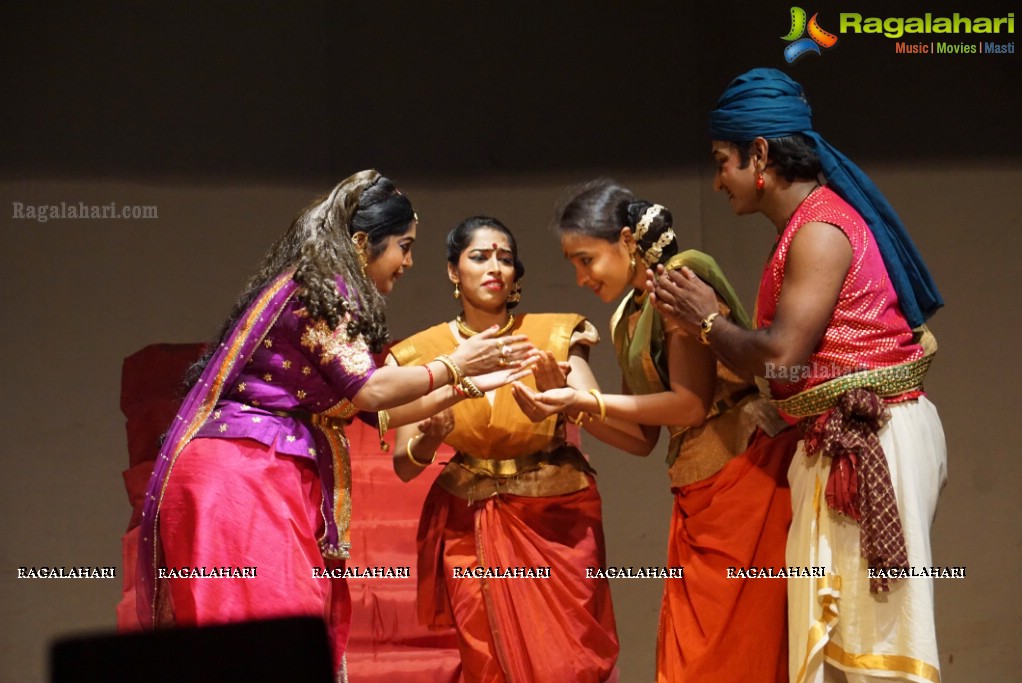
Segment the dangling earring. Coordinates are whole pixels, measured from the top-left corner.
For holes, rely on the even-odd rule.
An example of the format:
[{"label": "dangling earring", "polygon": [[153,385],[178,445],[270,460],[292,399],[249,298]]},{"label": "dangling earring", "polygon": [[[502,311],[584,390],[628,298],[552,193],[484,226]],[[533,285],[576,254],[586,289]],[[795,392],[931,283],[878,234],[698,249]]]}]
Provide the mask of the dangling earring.
[{"label": "dangling earring", "polygon": [[630,277],[634,278],[636,274],[637,270],[637,265],[635,251],[633,250],[630,255],[630,260],[629,264],[630,268]]},{"label": "dangling earring", "polygon": [[765,183],[764,176],[762,171],[758,171],[757,173],[755,185],[757,191],[762,192],[765,187]]},{"label": "dangling earring", "polygon": [[359,262],[362,274],[365,276],[367,272],[367,268],[368,260],[366,250],[366,242],[368,237],[365,232],[356,232],[351,238],[354,245]]},{"label": "dangling earring", "polygon": [[453,298],[457,300],[458,299],[460,299],[461,295],[460,289],[459,282],[455,282],[454,285]]},{"label": "dangling earring", "polygon": [[518,279],[515,283],[508,296],[506,302],[510,304],[515,304],[520,303],[522,290],[522,279]]}]

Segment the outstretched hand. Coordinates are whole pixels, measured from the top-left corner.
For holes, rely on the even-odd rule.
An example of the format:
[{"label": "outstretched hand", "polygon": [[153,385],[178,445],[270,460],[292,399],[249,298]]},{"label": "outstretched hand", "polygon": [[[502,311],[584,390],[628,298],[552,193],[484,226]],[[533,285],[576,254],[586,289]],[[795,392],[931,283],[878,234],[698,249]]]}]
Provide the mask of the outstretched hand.
[{"label": "outstretched hand", "polygon": [[531,370],[534,377],[537,389],[540,392],[567,386],[567,376],[571,369],[569,362],[558,362],[552,352],[540,349],[535,355],[537,360]]},{"label": "outstretched hand", "polygon": [[550,416],[564,411],[572,407],[576,393],[574,389],[567,387],[551,389],[543,392],[536,392],[520,382],[515,382],[512,386],[512,393],[522,412],[533,422],[539,422]]},{"label": "outstretched hand", "polygon": [[518,367],[511,367],[471,377],[475,385],[483,392],[488,392],[517,381],[529,375],[534,369],[537,359],[537,354],[529,354]]},{"label": "outstretched hand", "polygon": [[461,343],[450,355],[464,375],[472,377],[501,369],[520,367],[535,348],[528,340],[527,335],[496,336],[497,325],[475,335]]}]

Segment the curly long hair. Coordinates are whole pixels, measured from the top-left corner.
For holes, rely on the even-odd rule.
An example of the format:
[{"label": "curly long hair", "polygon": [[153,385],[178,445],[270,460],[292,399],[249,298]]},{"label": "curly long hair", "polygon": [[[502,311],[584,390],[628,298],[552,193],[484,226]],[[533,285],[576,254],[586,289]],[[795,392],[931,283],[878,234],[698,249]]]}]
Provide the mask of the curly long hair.
[{"label": "curly long hair", "polygon": [[[362,335],[373,352],[381,351],[388,339],[383,298],[365,274],[353,238],[356,233],[366,233],[366,257],[371,260],[383,252],[390,236],[405,234],[415,217],[411,202],[399,192],[391,181],[374,170],[364,170],[343,180],[326,195],[315,200],[302,211],[283,235],[271,246],[256,274],[249,279],[220,331],[217,341],[189,371],[186,383],[189,387],[198,379],[215,350],[229,335],[244,312],[267,285],[283,273],[294,270],[293,278],[299,287],[297,297],[305,306],[311,318],[325,320],[332,331],[336,330],[347,315],[347,333],[350,339]],[[341,296],[336,284],[337,276],[346,284],[346,296]]]}]

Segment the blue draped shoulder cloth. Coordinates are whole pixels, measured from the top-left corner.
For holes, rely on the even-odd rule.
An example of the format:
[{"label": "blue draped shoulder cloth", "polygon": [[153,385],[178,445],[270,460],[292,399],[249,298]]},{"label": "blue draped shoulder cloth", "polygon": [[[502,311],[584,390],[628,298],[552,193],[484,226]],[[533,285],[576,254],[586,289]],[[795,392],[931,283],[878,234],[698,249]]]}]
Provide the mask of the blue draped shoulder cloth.
[{"label": "blue draped shoulder cloth", "polygon": [[758,68],[739,76],[728,86],[710,115],[710,132],[714,139],[737,142],[751,141],[757,137],[776,138],[801,133],[811,141],[820,159],[828,186],[860,213],[872,231],[897,294],[900,307],[913,329],[919,326],[943,305],[943,300],[922,258],[893,208],[867,175],[812,128],[812,113],[801,86],[782,72],[774,69]]}]

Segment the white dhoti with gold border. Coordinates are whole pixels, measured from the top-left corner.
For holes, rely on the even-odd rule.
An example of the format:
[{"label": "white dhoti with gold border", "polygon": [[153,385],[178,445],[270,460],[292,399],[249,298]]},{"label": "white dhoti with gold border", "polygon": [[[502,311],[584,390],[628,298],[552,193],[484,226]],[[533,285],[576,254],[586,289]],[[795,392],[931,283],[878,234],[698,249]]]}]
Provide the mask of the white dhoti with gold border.
[{"label": "white dhoti with gold border", "polygon": [[[826,578],[796,578],[788,580],[790,678],[792,682],[824,683],[834,678],[825,672],[826,664],[846,672],[850,681],[876,679],[939,682],[939,662],[934,623],[933,579],[927,576],[904,578],[892,582],[889,593],[871,594],[867,563],[860,553],[859,528],[855,521],[828,508],[825,493],[831,459],[818,455],[807,458],[801,441],[789,470],[793,515],[786,553],[787,566],[826,567]],[[942,426],[935,407],[924,396],[914,401],[889,405],[891,419],[878,434],[889,467],[906,541],[910,567],[929,569],[932,565],[930,531],[939,492],[946,479],[946,448]]]}]

